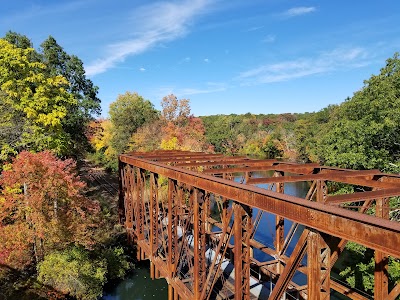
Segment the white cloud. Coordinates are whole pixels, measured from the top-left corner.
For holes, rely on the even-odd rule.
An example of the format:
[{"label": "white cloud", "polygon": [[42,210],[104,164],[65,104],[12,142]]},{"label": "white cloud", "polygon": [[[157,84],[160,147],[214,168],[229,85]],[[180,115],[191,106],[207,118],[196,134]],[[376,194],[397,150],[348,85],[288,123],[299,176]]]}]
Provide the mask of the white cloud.
[{"label": "white cloud", "polygon": [[206,63],[209,63],[211,61],[207,58],[206,57],[203,61]]},{"label": "white cloud", "polygon": [[142,67],[138,69],[140,70],[139,71],[143,72],[147,70],[143,67]]},{"label": "white cloud", "polygon": [[182,59],[179,63],[179,64],[188,63],[191,61],[191,57],[186,57]]},{"label": "white cloud", "polygon": [[316,8],[314,7],[296,7],[289,9],[283,13],[282,14],[283,17],[288,17],[288,18],[302,15],[314,12],[316,11]]},{"label": "white cloud", "polygon": [[263,26],[254,26],[256,27],[252,27],[244,31],[246,32],[250,32],[259,30],[265,27]]},{"label": "white cloud", "polygon": [[163,2],[159,2],[143,6],[136,9],[132,19],[132,28],[136,29],[131,39],[107,46],[105,58],[101,58],[86,66],[86,71],[87,75],[92,76],[104,72],[108,69],[123,61],[129,56],[140,54],[153,47],[161,43],[169,42],[187,34],[190,26],[194,18],[203,12],[210,0],[185,0],[178,2],[171,3]]},{"label": "white cloud", "polygon": [[335,71],[343,69],[349,69],[361,67],[368,64],[367,55],[366,51],[361,48],[338,48],[331,51],[320,53],[317,57],[311,58],[300,58],[296,60],[287,61],[271,64],[267,64],[241,73],[236,79],[240,81],[244,85],[250,85],[286,81],[307,76]]},{"label": "white cloud", "polygon": [[266,36],[262,41],[266,43],[273,43],[275,41],[276,37],[275,35],[270,34]]},{"label": "white cloud", "polygon": [[187,96],[199,94],[206,94],[225,91],[227,87],[225,83],[213,82],[207,82],[203,88],[184,88],[166,87],[160,88],[159,92],[159,96],[160,98],[166,95],[170,94],[174,94],[179,98],[185,96]]}]

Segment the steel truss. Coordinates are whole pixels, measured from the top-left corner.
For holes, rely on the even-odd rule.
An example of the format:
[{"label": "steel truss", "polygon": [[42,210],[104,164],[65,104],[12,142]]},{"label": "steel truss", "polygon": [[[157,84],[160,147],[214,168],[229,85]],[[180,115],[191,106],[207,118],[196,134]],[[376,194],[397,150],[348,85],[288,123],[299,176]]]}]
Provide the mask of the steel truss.
[{"label": "steel truss", "polygon": [[[388,269],[389,256],[400,259],[399,198],[392,198],[400,196],[400,176],[382,173],[377,170],[358,171],[321,166],[317,164],[300,164],[269,160],[257,160],[244,157],[228,157],[218,154],[182,151],[157,151],[149,153],[136,152],[120,155],[119,160],[120,189],[119,202],[120,221],[126,228],[130,242],[136,246],[138,260],[149,259],[151,278],[165,278],[169,284],[169,299],[329,299],[332,289],[352,299],[370,299],[371,297],[360,291],[355,290],[331,277],[331,269],[342,253],[347,242],[353,241],[375,251],[375,280],[374,299],[396,299],[400,294],[400,284],[389,288]],[[291,182],[309,182],[308,194],[303,199],[285,194],[285,184]],[[359,192],[342,195],[329,195],[330,183],[341,183],[356,186]],[[265,245],[257,239],[257,234],[264,231],[273,231],[274,245]],[[263,228],[262,219],[271,214],[275,217],[274,228]],[[307,283],[299,285],[294,278],[297,272],[307,277]],[[254,252],[266,254],[261,262],[255,258]],[[290,254],[289,245],[294,241],[294,236],[299,237]],[[285,223],[292,224],[285,234]]]}]

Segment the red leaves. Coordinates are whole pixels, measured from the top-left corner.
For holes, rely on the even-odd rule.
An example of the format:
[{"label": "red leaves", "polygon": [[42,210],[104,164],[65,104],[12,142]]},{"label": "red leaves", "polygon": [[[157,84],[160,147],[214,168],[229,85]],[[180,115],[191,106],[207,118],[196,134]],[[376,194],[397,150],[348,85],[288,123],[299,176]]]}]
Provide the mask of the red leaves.
[{"label": "red leaves", "polygon": [[[3,172],[0,182],[3,190],[0,200],[0,261],[11,263],[16,267],[20,267],[29,262],[26,258],[23,262],[16,260],[14,254],[18,251],[34,252],[36,259],[40,259],[48,250],[62,247],[69,243],[76,242],[87,244],[82,239],[81,232],[88,233],[86,240],[90,241],[89,219],[99,211],[98,203],[90,200],[82,195],[82,189],[86,186],[75,173],[76,163],[72,160],[59,160],[50,152],[46,151],[38,153],[32,153],[24,151],[13,161],[11,169]],[[14,245],[12,241],[20,241],[20,245]]]}]

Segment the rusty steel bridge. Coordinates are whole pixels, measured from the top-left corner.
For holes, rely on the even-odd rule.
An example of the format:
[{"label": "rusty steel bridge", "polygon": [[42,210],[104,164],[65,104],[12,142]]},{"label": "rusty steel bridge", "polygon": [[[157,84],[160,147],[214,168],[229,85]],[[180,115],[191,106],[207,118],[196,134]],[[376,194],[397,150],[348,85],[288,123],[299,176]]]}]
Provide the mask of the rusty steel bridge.
[{"label": "rusty steel bridge", "polygon": [[[136,246],[138,260],[149,259],[151,278],[165,278],[169,284],[168,300],[188,299],[329,299],[333,293],[344,295],[351,299],[396,299],[400,294],[400,286],[389,282],[388,265],[389,257],[400,259],[400,207],[397,201],[400,194],[400,176],[382,173],[378,170],[357,171],[323,166],[314,163],[302,164],[270,160],[258,160],[244,157],[183,151],[157,151],[148,153],[135,152],[119,155],[120,186],[119,191],[119,210],[120,220],[127,230],[129,241]],[[361,291],[353,289],[332,275],[331,269],[341,256],[348,241],[352,241],[374,251],[375,264],[373,297]],[[309,192],[302,198],[285,194],[285,186],[295,182],[304,182]],[[346,184],[358,187],[354,193],[337,195],[331,194],[329,187],[336,183]],[[256,237],[271,231],[273,242],[267,243]],[[273,226],[265,226],[265,218],[272,219]],[[299,276],[306,278],[302,283],[295,279]]]}]

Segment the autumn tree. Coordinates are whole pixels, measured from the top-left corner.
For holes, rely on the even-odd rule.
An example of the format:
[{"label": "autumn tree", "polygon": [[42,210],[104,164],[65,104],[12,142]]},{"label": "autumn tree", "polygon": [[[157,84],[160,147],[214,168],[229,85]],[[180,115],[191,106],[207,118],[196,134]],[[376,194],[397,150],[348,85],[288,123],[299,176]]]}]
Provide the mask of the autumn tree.
[{"label": "autumn tree", "polygon": [[0,263],[6,264],[16,268],[21,268],[31,263],[33,258],[37,263],[49,252],[58,249],[62,249],[73,242],[89,247],[92,245],[93,241],[91,237],[93,232],[92,221],[99,209],[98,203],[84,197],[81,192],[85,185],[75,174],[75,163],[71,160],[60,161],[51,153],[47,151],[34,154],[25,151],[20,153],[10,166],[2,172],[2,176],[0,180],[1,187],[0,210]]},{"label": "autumn tree", "polygon": [[0,106],[7,108],[1,112],[3,118],[0,121],[0,127],[13,133],[8,137],[4,134],[5,139],[0,140],[2,155],[24,149],[30,149],[39,151],[45,149],[50,149],[60,154],[66,153],[69,145],[68,135],[63,129],[62,123],[68,112],[67,106],[76,104],[76,99],[68,91],[68,81],[60,75],[52,76],[46,76],[46,65],[32,58],[33,48],[19,48],[4,39],[0,39]]},{"label": "autumn tree", "polygon": [[113,134],[111,140],[111,144],[116,154],[122,153],[128,149],[129,141],[133,133],[147,122],[152,122],[158,118],[158,114],[151,102],[145,99],[136,93],[126,92],[125,94],[119,95],[115,102],[110,104],[109,115],[110,113],[110,119],[113,129]]},{"label": "autumn tree", "polygon": [[109,119],[99,119],[89,123],[87,128],[86,133],[90,143],[95,151],[95,153],[91,156],[93,160],[97,163],[106,167],[106,168],[116,170],[118,164],[117,163],[116,158],[118,154],[112,146],[110,141],[112,140],[114,127]]},{"label": "autumn tree", "polygon": [[179,149],[180,150],[203,151],[213,151],[212,147],[206,142],[204,125],[201,119],[191,115],[189,99],[180,99],[179,101],[175,95],[171,94],[163,98],[161,104],[162,108],[161,117],[161,121],[163,122],[161,143],[160,148],[167,150]]},{"label": "autumn tree", "polygon": [[[88,143],[84,133],[86,125],[101,111],[100,100],[97,96],[98,88],[86,77],[82,61],[76,56],[67,54],[52,36],[43,42],[38,52],[33,49],[33,44],[26,36],[9,31],[3,39],[20,52],[6,49],[4,43],[0,59],[4,69],[10,68],[8,79],[19,79],[18,85],[6,91],[4,86],[2,90],[8,99],[14,93],[14,101],[21,101],[18,106],[10,105],[10,101],[6,102],[3,95],[0,100],[3,104],[9,106],[5,113],[9,115],[13,114],[19,117],[17,124],[9,116],[5,116],[6,126],[0,126],[20,133],[18,138],[14,133],[10,139],[3,139],[3,157],[16,152],[26,149],[39,151],[45,149],[51,149],[59,154],[66,155],[75,154],[87,149]],[[30,115],[26,112],[20,117],[20,112],[28,103],[32,104],[31,110],[36,107],[52,110],[51,115],[53,127],[57,127],[55,132],[54,128],[40,124],[32,124]],[[25,102],[18,90],[25,92],[24,97],[31,101]],[[9,59],[14,60],[14,65],[8,63]],[[32,95],[27,95],[28,90],[32,90]],[[18,130],[21,123],[24,130]],[[0,77],[7,76],[3,72]],[[38,99],[33,99],[37,93]],[[0,78],[0,82],[7,79]],[[59,101],[63,98],[67,101]]]},{"label": "autumn tree", "polygon": [[168,122],[171,122],[178,126],[184,126],[190,115],[190,104],[188,99],[182,99],[178,100],[176,96],[171,94],[162,98],[161,105],[162,109],[161,114],[162,118]]},{"label": "autumn tree", "polygon": [[161,143],[163,136],[163,127],[165,124],[165,122],[161,120],[156,120],[146,124],[141,127],[131,136],[129,144],[129,150],[134,151],[149,152],[160,148]]}]

